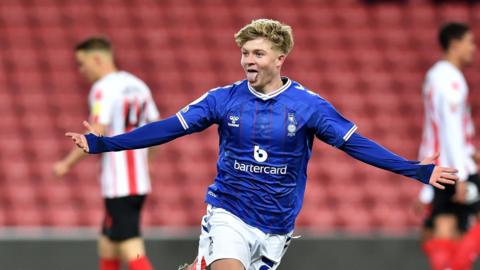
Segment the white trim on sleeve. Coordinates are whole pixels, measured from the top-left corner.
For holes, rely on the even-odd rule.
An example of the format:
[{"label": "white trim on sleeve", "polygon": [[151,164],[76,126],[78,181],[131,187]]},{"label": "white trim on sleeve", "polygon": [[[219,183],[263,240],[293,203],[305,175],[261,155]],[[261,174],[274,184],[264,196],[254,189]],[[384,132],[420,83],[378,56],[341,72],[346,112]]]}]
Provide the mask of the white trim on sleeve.
[{"label": "white trim on sleeve", "polygon": [[344,141],[347,141],[351,136],[357,129],[358,128],[355,124],[345,135],[343,138]]},{"label": "white trim on sleeve", "polygon": [[178,113],[177,111],[176,115],[180,122],[182,126],[186,131],[189,127],[187,123],[179,111]]}]

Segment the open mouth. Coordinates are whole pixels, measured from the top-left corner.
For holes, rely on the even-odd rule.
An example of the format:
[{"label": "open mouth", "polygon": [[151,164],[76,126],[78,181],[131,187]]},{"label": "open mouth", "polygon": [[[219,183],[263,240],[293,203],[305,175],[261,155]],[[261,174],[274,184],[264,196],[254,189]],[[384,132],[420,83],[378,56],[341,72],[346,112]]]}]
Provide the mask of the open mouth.
[{"label": "open mouth", "polygon": [[247,73],[246,71],[248,81],[250,82],[254,82],[257,78],[258,74],[258,71],[254,69],[247,69]]}]

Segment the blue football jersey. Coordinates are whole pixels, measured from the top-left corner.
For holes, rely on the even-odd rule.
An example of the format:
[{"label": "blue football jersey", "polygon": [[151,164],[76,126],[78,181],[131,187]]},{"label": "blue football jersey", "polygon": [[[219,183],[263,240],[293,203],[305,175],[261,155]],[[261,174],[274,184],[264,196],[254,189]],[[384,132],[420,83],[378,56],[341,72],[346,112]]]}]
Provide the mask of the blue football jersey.
[{"label": "blue football jersey", "polygon": [[201,131],[213,124],[217,124],[220,142],[217,166],[218,172],[213,184],[209,186],[206,197],[206,203],[228,210],[246,223],[267,233],[284,234],[293,230],[296,217],[301,209],[305,190],[307,166],[311,153],[314,136],[335,147],[339,147],[356,131],[356,126],[338,113],[332,105],[318,95],[306,89],[298,83],[287,78],[282,78],[284,86],[268,95],[255,91],[246,80],[211,90],[176,114],[187,133]]}]

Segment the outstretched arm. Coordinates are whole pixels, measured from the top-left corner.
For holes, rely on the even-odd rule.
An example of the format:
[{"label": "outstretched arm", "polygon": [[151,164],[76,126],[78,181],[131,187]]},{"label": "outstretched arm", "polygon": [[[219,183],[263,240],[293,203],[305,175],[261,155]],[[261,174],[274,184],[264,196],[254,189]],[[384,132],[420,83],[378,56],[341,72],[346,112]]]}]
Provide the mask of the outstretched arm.
[{"label": "outstretched arm", "polygon": [[[87,155],[82,149],[76,148],[74,147],[64,158],[56,162],[53,167],[53,171],[56,176],[61,177],[68,173],[70,169]],[[104,134],[106,128],[104,125],[97,123],[87,127],[89,132],[95,131],[96,134]]]},{"label": "outstretched arm", "polygon": [[165,143],[188,133],[182,126],[177,117],[173,116],[166,119],[148,124],[133,130],[134,131],[111,137],[104,137],[97,135],[87,122],[84,122],[85,127],[91,132],[85,135],[81,134],[68,132],[66,136],[70,137],[78,147],[88,153],[95,154],[105,152],[127,150],[144,148]]},{"label": "outstretched arm", "polygon": [[[204,130],[216,122],[219,115],[217,105],[219,103],[218,99],[223,101],[229,92],[228,88],[221,90],[215,89],[206,93],[202,96],[185,107],[175,115],[160,121],[150,123],[134,130],[130,132],[112,137],[102,137],[98,136],[91,130],[90,134],[67,133],[66,136],[71,137],[78,147],[89,153],[98,153],[134,149],[138,149],[162,144],[184,135]],[[83,124],[89,129],[88,122]]]},{"label": "outstretched arm", "polygon": [[440,189],[444,189],[445,188],[443,184],[454,184],[458,179],[457,175],[454,174],[458,171],[456,169],[440,167],[433,164],[433,160],[438,156],[431,157],[421,162],[407,160],[393,153],[376,143],[356,133],[354,133],[344,144],[339,147],[342,150],[353,157],[368,164],[399,174],[416,179],[426,184],[430,184]]}]

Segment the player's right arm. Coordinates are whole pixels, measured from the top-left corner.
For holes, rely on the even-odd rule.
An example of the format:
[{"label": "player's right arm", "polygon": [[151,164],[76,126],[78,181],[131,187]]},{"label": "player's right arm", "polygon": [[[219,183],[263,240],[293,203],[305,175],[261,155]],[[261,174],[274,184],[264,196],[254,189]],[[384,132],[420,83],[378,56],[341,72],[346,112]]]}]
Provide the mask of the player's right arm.
[{"label": "player's right arm", "polygon": [[84,124],[91,132],[85,135],[70,132],[65,135],[71,137],[75,144],[85,152],[93,154],[105,152],[138,149],[163,144],[182,136],[196,132],[202,131],[217,121],[217,91],[210,91],[184,108],[174,116],[158,121],[150,123],[126,133],[111,137],[106,137],[98,136],[90,127],[88,123],[84,122]]},{"label": "player's right arm", "polygon": [[[91,88],[89,96],[89,104],[90,120],[93,124],[88,126],[87,131],[97,134],[105,134],[107,128],[111,122],[113,107],[115,100],[114,96],[110,94],[109,95],[105,94],[111,92],[102,90],[103,89],[107,89],[111,90],[109,86],[104,84],[100,86],[100,84],[96,83]],[[85,152],[78,148],[74,148],[62,159],[54,164],[53,171],[55,175],[60,177],[69,172],[71,168],[86,156]]]},{"label": "player's right arm", "polygon": [[[87,154],[79,148],[74,147],[63,159],[56,162],[53,167],[53,172],[56,176],[61,177],[68,173],[72,167],[85,157]],[[90,126],[88,126],[88,131],[93,132],[97,134],[104,134],[106,129],[104,125],[98,124],[97,123]]]}]

